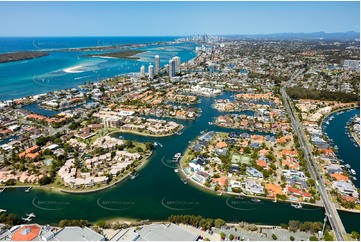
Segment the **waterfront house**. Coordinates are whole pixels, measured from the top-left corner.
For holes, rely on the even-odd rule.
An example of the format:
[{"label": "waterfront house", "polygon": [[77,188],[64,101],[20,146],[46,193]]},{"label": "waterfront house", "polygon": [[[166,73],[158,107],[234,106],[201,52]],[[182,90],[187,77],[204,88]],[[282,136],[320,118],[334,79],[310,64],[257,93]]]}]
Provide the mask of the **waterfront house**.
[{"label": "waterfront house", "polygon": [[334,164],[332,164],[328,166],[324,166],[324,168],[328,174],[342,173],[343,170],[340,165]]},{"label": "waterfront house", "polygon": [[354,197],[358,197],[359,194],[358,193],[356,189],[352,184],[352,183],[344,181],[335,181],[332,183],[332,187],[336,189],[343,195],[349,195]]},{"label": "waterfront house", "polygon": [[54,241],[101,241],[105,241],[105,237],[102,235],[87,227],[69,226],[70,227],[65,227],[57,232],[56,232],[54,236],[51,240]]},{"label": "waterfront house", "polygon": [[287,186],[286,189],[286,193],[289,195],[297,197],[303,199],[301,200],[305,199],[309,199],[312,198],[312,194],[305,192],[297,188],[289,186]]},{"label": "waterfront house", "polygon": [[349,181],[349,178],[347,176],[337,173],[336,173],[329,175],[337,181],[347,181],[345,182]]},{"label": "waterfront house", "polygon": [[263,179],[263,174],[256,169],[252,167],[247,167],[246,169],[246,173],[252,177],[256,178]]},{"label": "waterfront house", "polygon": [[248,182],[247,180],[245,187],[245,191],[252,194],[259,195],[264,193],[264,187],[258,183],[255,182],[251,180],[249,180]]},{"label": "waterfront house", "polygon": [[267,183],[265,186],[265,188],[269,194],[270,193],[273,196],[280,195],[284,194],[283,191],[282,187],[278,185],[271,183]]}]

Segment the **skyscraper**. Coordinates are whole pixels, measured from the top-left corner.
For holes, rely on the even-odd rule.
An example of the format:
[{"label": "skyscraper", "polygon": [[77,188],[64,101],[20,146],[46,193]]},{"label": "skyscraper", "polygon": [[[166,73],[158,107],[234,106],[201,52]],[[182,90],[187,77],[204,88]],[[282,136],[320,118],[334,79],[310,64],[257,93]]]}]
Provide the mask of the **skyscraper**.
[{"label": "skyscraper", "polygon": [[141,66],[140,71],[140,77],[145,77],[145,66],[143,66],[145,65]]},{"label": "skyscraper", "polygon": [[160,60],[159,55],[156,55],[155,58],[155,74],[159,74],[160,66]]},{"label": "skyscraper", "polygon": [[180,73],[180,68],[181,64],[180,57],[177,56],[173,58],[175,61],[175,71],[176,73]]},{"label": "skyscraper", "polygon": [[169,77],[174,77],[176,73],[176,60],[175,62],[174,58],[170,60],[169,63]]},{"label": "skyscraper", "polygon": [[153,65],[149,65],[148,69],[148,73],[149,79],[153,79],[154,77],[154,66]]}]

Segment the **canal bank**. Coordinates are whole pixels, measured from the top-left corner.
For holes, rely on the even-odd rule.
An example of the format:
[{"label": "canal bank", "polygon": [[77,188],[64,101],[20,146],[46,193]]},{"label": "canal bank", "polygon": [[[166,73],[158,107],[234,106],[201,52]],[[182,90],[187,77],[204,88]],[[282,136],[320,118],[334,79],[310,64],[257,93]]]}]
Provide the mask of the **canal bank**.
[{"label": "canal bank", "polygon": [[[332,113],[325,118],[322,123],[322,128],[325,134],[331,141],[332,139],[335,146],[336,144],[338,148],[338,152],[336,152],[337,158],[343,161],[342,165],[348,164],[357,172],[356,177],[357,175],[358,180],[352,180],[354,185],[359,188],[360,186],[360,147],[355,146],[350,138],[345,132],[347,122],[354,116],[360,113],[360,108],[344,110],[342,114],[340,109],[340,111]],[[329,117],[335,117],[331,120],[328,120],[329,124],[324,121]]]},{"label": "canal bank", "polygon": [[[34,212],[37,216],[32,222],[43,224],[54,224],[63,219],[86,219],[93,222],[104,219],[126,218],[140,220],[148,219],[152,221],[166,220],[169,215],[186,214],[200,215],[204,217],[222,218],[229,222],[238,222],[242,221],[259,224],[276,225],[286,223],[290,220],[311,221],[318,221],[323,222],[324,216],[324,209],[315,207],[296,209],[286,203],[276,203],[265,200],[255,204],[248,197],[243,200],[237,200],[232,196],[226,195],[218,196],[204,191],[200,188],[183,183],[174,169],[166,166],[161,162],[162,158],[171,160],[174,154],[186,151],[190,141],[194,140],[203,130],[211,130],[222,132],[229,132],[233,130],[218,127],[208,123],[221,114],[209,106],[213,103],[213,98],[201,97],[202,102],[193,106],[203,109],[201,115],[195,121],[185,120],[179,121],[184,127],[182,134],[163,138],[147,137],[126,133],[112,134],[116,136],[122,136],[127,139],[143,142],[156,142],[161,144],[155,150],[146,166],[139,171],[139,176],[133,180],[128,180],[106,190],[87,194],[61,194],[49,191],[33,190],[26,194],[23,189],[6,189],[0,196],[0,208],[16,214],[20,217],[27,213]],[[354,230],[359,231],[359,214],[339,212],[348,233]],[[226,92],[217,98],[230,98],[231,93]]]}]

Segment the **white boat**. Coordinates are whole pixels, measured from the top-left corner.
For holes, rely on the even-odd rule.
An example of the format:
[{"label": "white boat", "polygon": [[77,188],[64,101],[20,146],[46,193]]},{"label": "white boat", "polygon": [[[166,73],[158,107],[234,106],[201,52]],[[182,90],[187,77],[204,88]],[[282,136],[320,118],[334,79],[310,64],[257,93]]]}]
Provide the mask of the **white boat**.
[{"label": "white boat", "polygon": [[25,215],[31,218],[31,217],[35,217],[37,216],[33,213],[29,213],[31,214],[27,214]]},{"label": "white boat", "polygon": [[303,208],[301,207],[303,206],[299,203],[297,204],[291,204],[291,206],[296,208],[297,209]]},{"label": "white boat", "polygon": [[178,169],[174,169],[174,172],[177,173],[178,173],[179,170]]},{"label": "white boat", "polygon": [[22,216],[22,220],[29,222],[32,220],[32,219],[28,217],[29,218],[23,218]]},{"label": "white boat", "polygon": [[356,173],[354,169],[350,169],[350,173],[353,175],[356,175]]},{"label": "white boat", "polygon": [[0,194],[1,193],[7,188],[1,188],[0,190]]},{"label": "white boat", "polygon": [[180,153],[176,153],[174,156],[174,158],[177,158],[181,157],[182,154]]},{"label": "white boat", "polygon": [[352,179],[356,181],[358,179],[356,177],[352,177]]},{"label": "white boat", "polygon": [[222,196],[223,193],[222,192],[216,195]]},{"label": "white boat", "polygon": [[256,202],[260,202],[260,200],[255,197],[251,199],[251,201]]},{"label": "white boat", "polygon": [[4,212],[4,213],[8,211],[5,209],[0,209],[0,213]]},{"label": "white boat", "polygon": [[24,191],[26,192],[30,192],[30,191],[32,188],[32,186],[28,188]]},{"label": "white boat", "polygon": [[130,179],[132,179],[132,180],[136,178],[139,174],[135,172],[134,172],[130,174]]}]

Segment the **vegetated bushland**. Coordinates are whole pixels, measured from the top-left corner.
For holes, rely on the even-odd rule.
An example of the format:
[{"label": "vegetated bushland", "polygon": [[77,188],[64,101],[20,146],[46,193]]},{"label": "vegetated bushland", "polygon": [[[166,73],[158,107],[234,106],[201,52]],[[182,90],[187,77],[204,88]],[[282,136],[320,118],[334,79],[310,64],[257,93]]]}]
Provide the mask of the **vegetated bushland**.
[{"label": "vegetated bushland", "polygon": [[49,53],[48,52],[38,51],[24,51],[22,52],[16,52],[10,53],[0,54],[0,63],[12,62],[17,61],[30,59],[37,58],[49,55]]},{"label": "vegetated bushland", "polygon": [[335,92],[320,90],[310,89],[295,87],[291,87],[286,89],[287,94],[293,99],[309,99],[333,101],[348,102],[359,102],[359,95],[357,94],[348,93],[340,92]]}]

